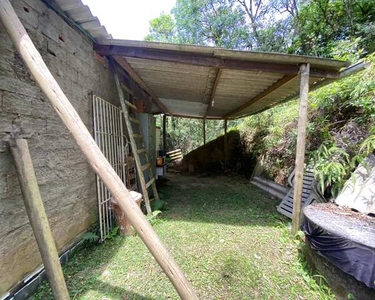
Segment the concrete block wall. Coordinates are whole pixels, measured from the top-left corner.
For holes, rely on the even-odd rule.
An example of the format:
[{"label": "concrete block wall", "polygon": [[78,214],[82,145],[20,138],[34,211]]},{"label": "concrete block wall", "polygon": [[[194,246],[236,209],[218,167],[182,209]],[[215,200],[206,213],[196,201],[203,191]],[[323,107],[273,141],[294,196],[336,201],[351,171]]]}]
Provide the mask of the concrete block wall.
[{"label": "concrete block wall", "polygon": [[[68,132],[24,65],[4,29],[0,24],[0,201],[0,297],[41,264],[41,260],[24,207],[17,177],[7,143],[8,139],[12,135],[28,139],[36,173],[42,196],[58,249],[62,251],[79,237],[96,219],[96,195],[95,176]],[[52,73],[88,128],[92,132],[91,92],[115,104],[117,100],[116,88],[110,72],[106,66],[96,58],[92,48],[92,42],[76,29],[72,28],[54,12],[46,7],[41,0],[13,0],[12,4],[21,20]]]}]

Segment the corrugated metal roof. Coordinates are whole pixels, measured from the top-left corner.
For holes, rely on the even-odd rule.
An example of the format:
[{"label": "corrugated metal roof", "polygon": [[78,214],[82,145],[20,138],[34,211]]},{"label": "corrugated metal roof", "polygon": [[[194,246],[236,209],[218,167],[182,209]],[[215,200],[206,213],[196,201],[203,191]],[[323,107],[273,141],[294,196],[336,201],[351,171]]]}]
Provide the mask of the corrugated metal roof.
[{"label": "corrugated metal roof", "polygon": [[134,72],[140,76],[144,82],[163,103],[171,114],[195,117],[220,118],[236,118],[257,113],[286,99],[299,92],[299,65],[309,63],[311,68],[310,81],[311,86],[326,79],[333,80],[340,77],[340,70],[348,66],[348,62],[330,59],[296,55],[229,50],[211,47],[123,40],[105,39],[100,39],[94,47],[100,54],[117,57],[126,60]]},{"label": "corrugated metal roof", "polygon": [[112,39],[112,35],[108,33],[105,27],[101,25],[100,21],[97,17],[93,16],[88,6],[83,4],[81,0],[53,0],[65,14],[92,37],[94,40],[101,39]]},{"label": "corrugated metal roof", "polygon": [[123,40],[115,40],[92,14],[88,6],[84,5],[80,0],[54,0],[62,10],[97,42],[95,48],[100,54],[110,56],[119,57],[123,60],[121,66],[130,69],[134,77],[139,77],[140,86],[146,90],[154,100],[154,113],[164,112],[170,114],[194,117],[221,118],[236,118],[258,113],[297,94],[299,90],[299,65],[309,63],[311,68],[310,81],[312,86],[325,80],[333,81],[340,76],[340,70],[348,66],[348,62],[330,59],[286,54],[242,51],[203,46]]}]

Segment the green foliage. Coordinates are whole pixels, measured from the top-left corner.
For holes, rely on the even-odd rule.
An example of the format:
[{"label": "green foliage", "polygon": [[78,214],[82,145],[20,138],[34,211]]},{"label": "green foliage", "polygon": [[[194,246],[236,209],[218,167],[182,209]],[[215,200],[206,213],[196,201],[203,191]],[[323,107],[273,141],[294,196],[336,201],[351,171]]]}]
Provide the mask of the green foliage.
[{"label": "green foliage", "polygon": [[[307,130],[307,159],[315,168],[315,175],[320,181],[322,187],[328,187],[334,194],[339,191],[354,169],[368,154],[373,152],[375,148],[375,55],[370,55],[366,61],[370,64],[367,69],[351,77],[338,81],[309,94],[309,120]],[[242,133],[242,139],[244,155],[252,155],[263,160],[263,164],[266,171],[264,175],[281,183],[286,183],[286,178],[294,167],[298,105],[298,101],[292,101],[254,116],[244,118],[238,126]]]},{"label": "green foliage", "polygon": [[151,214],[146,216],[147,219],[151,225],[153,225],[157,224],[159,220],[158,217],[161,213],[162,215],[162,211],[158,210],[153,210]]},{"label": "green foliage", "polygon": [[320,185],[321,190],[324,191],[327,186],[331,186],[333,195],[337,195],[343,186],[344,180],[348,178],[350,172],[353,166],[352,165],[348,153],[334,145],[328,148],[323,144],[318,150],[314,152],[313,164],[314,168],[314,172],[318,178]]},{"label": "green foliage", "polygon": [[146,41],[173,42],[177,42],[175,28],[175,23],[171,15],[166,15],[163,11],[160,16],[150,21],[150,25],[149,30],[150,32],[145,38]]},{"label": "green foliage", "polygon": [[99,236],[97,233],[93,232],[87,232],[83,235],[82,240],[85,241],[86,241],[90,243],[94,243],[98,241],[100,237]]},{"label": "green foliage", "polygon": [[360,48],[364,48],[367,52],[371,52],[375,50],[374,37],[374,33],[367,32],[367,27],[373,27],[375,23],[375,2],[371,0],[353,0],[349,1],[343,0],[307,0],[300,6],[298,16],[295,21],[296,21],[298,33],[295,40],[290,48],[290,52],[328,57],[332,56],[332,48],[336,47],[346,40],[350,41],[359,38],[363,38],[363,40],[358,40]]},{"label": "green foliage", "polygon": [[267,1],[257,0],[178,0],[170,15],[162,14],[150,22],[150,33],[145,40],[218,46],[224,48],[282,52],[331,57],[338,57],[355,61],[358,57],[375,51],[375,2],[371,0],[271,0]]},{"label": "green foliage", "polygon": [[119,227],[117,226],[112,229],[111,230],[105,237],[105,238],[109,240],[117,238],[118,236]]},{"label": "green foliage", "polygon": [[152,201],[151,204],[152,211],[160,210],[159,211],[166,209],[165,208],[166,202],[162,200],[159,199],[159,200]]}]

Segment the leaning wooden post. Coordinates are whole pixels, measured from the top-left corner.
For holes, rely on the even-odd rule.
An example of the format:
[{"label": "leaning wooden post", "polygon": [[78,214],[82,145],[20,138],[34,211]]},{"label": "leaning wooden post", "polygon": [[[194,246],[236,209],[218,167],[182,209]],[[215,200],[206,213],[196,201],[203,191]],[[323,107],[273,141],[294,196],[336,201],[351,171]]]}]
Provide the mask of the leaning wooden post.
[{"label": "leaning wooden post", "polygon": [[228,154],[228,144],[227,127],[227,119],[225,119],[224,122],[224,152],[225,160],[225,164],[227,164]]},{"label": "leaning wooden post", "polygon": [[166,116],[164,113],[163,118],[163,147],[164,155],[166,155],[167,149],[167,134],[166,129],[167,131],[166,126]]},{"label": "leaning wooden post", "polygon": [[35,47],[8,0],[0,0],[0,18],[5,28],[12,40],[16,48],[36,82],[47,97],[55,110],[72,135],[87,160],[95,172],[105,184],[110,192],[126,215],[129,220],[156,260],[169,278],[178,293],[182,299],[199,299],[179,267],[141,211],[137,204],[133,201],[130,194],[117,174],[107,160],[95,142],[90,133],[54,78],[45,64],[40,54]]},{"label": "leaning wooden post", "polygon": [[203,119],[203,143],[205,146],[206,142],[206,119]]},{"label": "leaning wooden post", "polygon": [[26,210],[27,214],[37,242],[41,256],[54,297],[56,299],[64,300],[69,299],[69,295],[61,267],[58,254],[44,207],[37,182],[31,157],[29,150],[27,141],[23,139],[10,140],[10,147],[14,160]]},{"label": "leaning wooden post", "polygon": [[296,154],[295,165],[294,193],[293,202],[293,211],[292,228],[291,232],[294,236],[300,228],[302,195],[304,166],[305,152],[306,134],[307,118],[308,96],[309,90],[309,82],[310,64],[302,64],[300,67],[300,100],[298,121]]}]

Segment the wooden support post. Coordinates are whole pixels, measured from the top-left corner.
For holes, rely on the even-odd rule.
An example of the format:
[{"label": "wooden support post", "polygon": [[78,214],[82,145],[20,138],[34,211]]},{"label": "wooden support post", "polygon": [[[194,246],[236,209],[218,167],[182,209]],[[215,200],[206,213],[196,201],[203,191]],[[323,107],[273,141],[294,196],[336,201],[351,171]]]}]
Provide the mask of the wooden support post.
[{"label": "wooden support post", "polygon": [[36,239],[41,256],[54,297],[54,299],[64,300],[69,299],[69,295],[61,267],[58,254],[40,193],[36,178],[32,161],[29,150],[27,141],[23,139],[10,140],[10,147],[14,160],[26,210],[28,217]]},{"label": "wooden support post", "polygon": [[165,155],[167,151],[167,134],[166,129],[167,131],[166,120],[166,116],[164,113],[163,118],[163,150]]},{"label": "wooden support post", "polygon": [[228,152],[228,145],[227,128],[227,119],[224,119],[224,150],[225,160],[225,164],[227,164]]},{"label": "wooden support post", "polygon": [[306,133],[307,119],[308,96],[309,90],[309,82],[310,64],[302,64],[300,67],[300,100],[298,121],[296,154],[295,165],[294,193],[293,204],[293,209],[292,228],[291,232],[294,236],[300,228],[301,212],[301,206],[303,183],[304,164],[305,154]]},{"label": "wooden support post", "polygon": [[101,151],[76,111],[61,89],[45,64],[39,52],[35,47],[22,24],[18,18],[13,8],[8,0],[0,0],[0,19],[14,44],[17,50],[34,79],[51,103],[56,112],[71,133],[74,139],[94,171],[104,183],[112,195],[126,215],[138,234],[171,281],[182,300],[183,299],[198,299],[192,287],[175,261],[141,211],[135,202],[119,177]]},{"label": "wooden support post", "polygon": [[203,119],[203,143],[205,146],[206,142],[206,119]]}]

